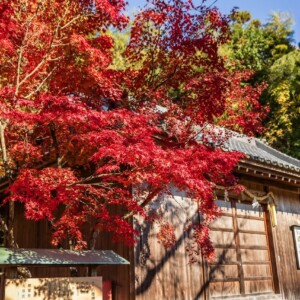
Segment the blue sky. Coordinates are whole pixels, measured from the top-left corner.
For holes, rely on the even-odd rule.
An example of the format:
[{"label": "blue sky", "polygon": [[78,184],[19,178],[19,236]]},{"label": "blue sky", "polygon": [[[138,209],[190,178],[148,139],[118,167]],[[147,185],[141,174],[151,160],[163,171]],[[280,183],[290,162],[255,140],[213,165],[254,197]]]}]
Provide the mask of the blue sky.
[{"label": "blue sky", "polygon": [[[300,0],[217,0],[215,4],[223,13],[229,13],[233,7],[238,7],[242,10],[246,10],[250,12],[254,18],[260,19],[263,23],[267,22],[269,16],[274,12],[285,12],[289,13],[294,20],[295,24],[293,28],[295,32],[294,37],[297,43],[300,42]],[[145,4],[146,0],[127,0],[129,3],[129,10],[135,10]],[[211,4],[216,0],[207,0],[207,4]],[[199,0],[194,0],[195,5],[202,2]]]}]

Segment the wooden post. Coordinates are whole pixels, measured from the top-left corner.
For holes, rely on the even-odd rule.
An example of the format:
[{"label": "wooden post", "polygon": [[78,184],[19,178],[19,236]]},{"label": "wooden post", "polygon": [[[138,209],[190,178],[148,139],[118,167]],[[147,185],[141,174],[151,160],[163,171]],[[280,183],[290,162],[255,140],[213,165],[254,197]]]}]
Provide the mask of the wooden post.
[{"label": "wooden post", "polygon": [[232,209],[233,221],[233,225],[235,238],[237,257],[237,261],[239,262],[238,267],[238,271],[240,287],[240,293],[241,295],[245,295],[245,290],[244,273],[243,269],[241,253],[240,246],[240,240],[238,227],[237,218],[237,212],[236,203],[235,201],[231,201]]},{"label": "wooden post", "polygon": [[93,277],[97,277],[97,265],[91,265],[89,268],[89,276]]},{"label": "wooden post", "polygon": [[2,272],[0,274],[0,300],[4,300],[5,292],[5,274],[6,273]]},{"label": "wooden post", "polygon": [[270,215],[268,210],[264,206],[264,222],[265,226],[266,234],[268,249],[268,253],[271,264],[270,266],[271,270],[273,289],[275,294],[279,294],[280,293],[279,282],[276,260],[275,251],[274,241],[272,231],[271,220]]}]

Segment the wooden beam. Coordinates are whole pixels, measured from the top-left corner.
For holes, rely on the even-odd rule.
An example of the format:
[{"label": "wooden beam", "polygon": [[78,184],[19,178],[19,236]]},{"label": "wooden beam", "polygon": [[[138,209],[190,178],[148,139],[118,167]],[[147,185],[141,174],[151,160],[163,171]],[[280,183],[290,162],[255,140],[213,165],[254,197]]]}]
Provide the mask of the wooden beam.
[{"label": "wooden beam", "polygon": [[[270,263],[270,261],[262,260],[264,261],[243,261],[243,265],[269,265]],[[241,263],[237,262],[223,262],[225,263],[221,262],[222,263],[216,262],[210,262],[209,265],[214,265],[225,266],[234,265],[238,265]]]},{"label": "wooden beam", "polygon": [[212,231],[216,231],[227,232],[233,232],[233,229],[225,228],[213,227],[208,228]]},{"label": "wooden beam", "polygon": [[251,281],[266,280],[272,280],[272,276],[258,276],[254,277],[245,277],[244,280],[247,281]]},{"label": "wooden beam", "polygon": [[237,257],[237,261],[240,262],[238,266],[238,274],[240,286],[240,293],[241,295],[245,295],[245,287],[244,276],[244,272],[242,264],[242,259],[240,243],[239,235],[238,230],[237,214],[236,203],[235,201],[231,201],[232,210],[233,220],[233,225],[235,234],[236,253]]},{"label": "wooden beam", "polygon": [[244,260],[243,265],[269,265],[270,263],[270,261],[266,260],[262,261],[245,261]]},{"label": "wooden beam", "polygon": [[254,216],[246,215],[237,214],[236,217],[239,218],[245,219],[258,220],[264,221],[264,218],[262,217],[258,217]]},{"label": "wooden beam", "polygon": [[217,283],[218,282],[240,282],[240,278],[225,278],[223,279],[213,279],[209,282]]},{"label": "wooden beam", "polygon": [[259,178],[259,182],[263,187],[263,185],[266,186],[279,188],[287,191],[290,192],[299,194],[300,192],[300,187],[299,189],[300,184],[297,185],[297,180],[295,183],[293,179],[292,180],[288,185],[288,183],[284,183],[280,181],[275,181],[267,178],[263,178],[254,176],[249,174],[243,174],[239,173],[239,174],[236,173],[235,175],[239,177],[241,185],[242,183],[243,185],[242,181],[251,182],[257,182]]},{"label": "wooden beam", "polygon": [[275,250],[273,237],[272,232],[272,227],[269,213],[266,206],[264,206],[265,212],[265,227],[267,235],[266,234],[269,251],[268,252],[270,261],[271,261],[270,267],[270,271],[272,275],[272,282],[274,291],[276,294],[280,293],[279,280],[277,267],[276,262]]},{"label": "wooden beam", "polygon": [[5,294],[5,274],[6,273],[2,272],[0,274],[0,300],[4,300]]},{"label": "wooden beam", "polygon": [[275,181],[284,182],[288,185],[295,185],[300,186],[300,179],[299,172],[295,170],[287,169],[289,168],[278,167],[256,161],[250,160],[243,160],[239,162],[239,167],[234,170],[239,174],[247,174],[247,175],[252,173],[254,177],[259,178],[264,177],[263,174],[270,178],[271,181]]},{"label": "wooden beam", "polygon": [[226,262],[222,263],[221,261],[221,263],[217,262],[212,262],[208,263],[209,267],[211,265],[224,266],[237,265],[241,264],[238,262]]},{"label": "wooden beam", "polygon": [[261,235],[265,235],[267,234],[263,231],[259,231],[247,230],[243,230],[239,229],[239,233],[254,234]]},{"label": "wooden beam", "polygon": [[248,245],[250,246],[246,245],[242,245],[241,247],[240,245],[240,249],[257,250],[268,250],[268,247],[266,246]]},{"label": "wooden beam", "polygon": [[[272,280],[272,276],[257,276],[255,277],[244,277],[244,281],[250,281],[267,280]],[[231,282],[240,281],[240,278],[226,278],[222,279],[212,279],[211,282]],[[245,294],[246,293],[242,294],[245,295]]]},{"label": "wooden beam", "polygon": [[227,249],[235,249],[236,247],[235,245],[221,244],[213,244],[214,249],[215,248],[219,248],[224,249],[222,248]]}]

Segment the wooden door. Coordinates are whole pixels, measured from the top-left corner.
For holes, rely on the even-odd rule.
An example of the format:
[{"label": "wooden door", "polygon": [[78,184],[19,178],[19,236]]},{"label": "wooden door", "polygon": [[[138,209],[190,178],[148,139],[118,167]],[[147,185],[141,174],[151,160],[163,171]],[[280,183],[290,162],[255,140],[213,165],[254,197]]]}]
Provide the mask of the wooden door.
[{"label": "wooden door", "polygon": [[265,218],[265,213],[262,207],[254,209],[251,204],[243,204],[232,201],[231,202],[217,201],[223,213],[222,217],[215,221],[211,227],[211,237],[216,250],[216,259],[208,265],[208,278],[210,282],[209,289],[210,298],[220,298],[231,297],[240,295],[273,293],[273,283],[270,257]]}]

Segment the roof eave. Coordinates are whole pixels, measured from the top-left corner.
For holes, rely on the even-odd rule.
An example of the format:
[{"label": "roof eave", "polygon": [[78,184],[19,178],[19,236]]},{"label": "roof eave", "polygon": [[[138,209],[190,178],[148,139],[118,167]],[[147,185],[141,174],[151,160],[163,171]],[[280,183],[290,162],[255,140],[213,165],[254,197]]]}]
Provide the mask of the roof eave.
[{"label": "roof eave", "polygon": [[249,158],[241,159],[238,164],[235,170],[238,173],[249,174],[249,175],[274,181],[283,183],[287,185],[295,186],[300,187],[300,171],[294,170],[287,168],[270,164]]}]

